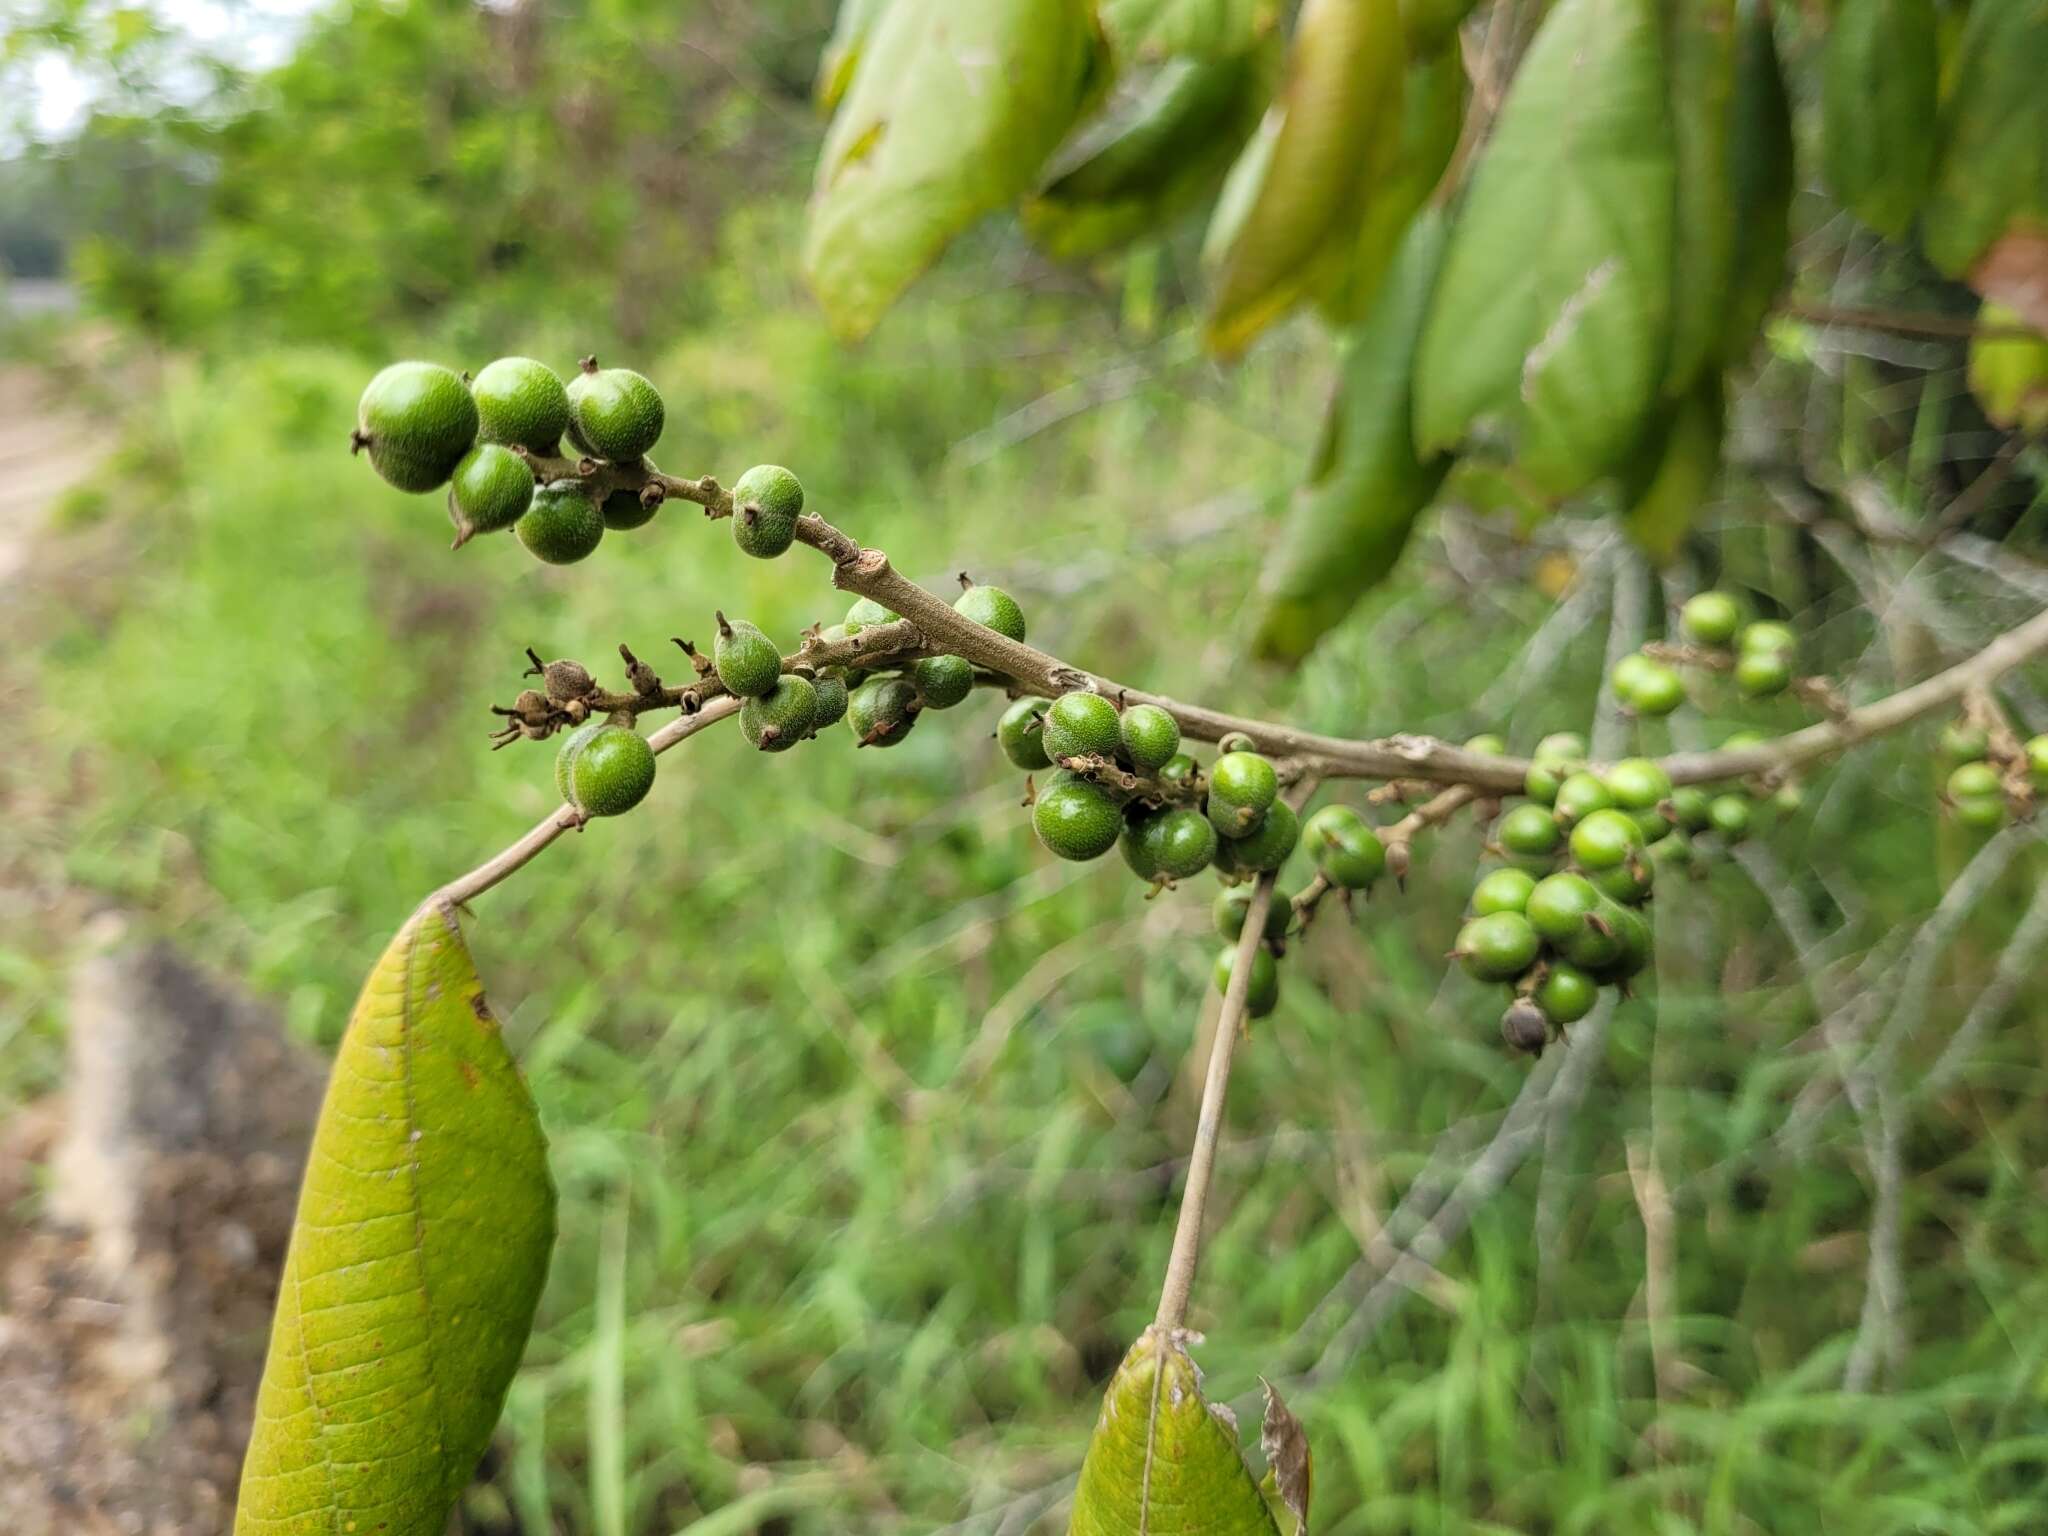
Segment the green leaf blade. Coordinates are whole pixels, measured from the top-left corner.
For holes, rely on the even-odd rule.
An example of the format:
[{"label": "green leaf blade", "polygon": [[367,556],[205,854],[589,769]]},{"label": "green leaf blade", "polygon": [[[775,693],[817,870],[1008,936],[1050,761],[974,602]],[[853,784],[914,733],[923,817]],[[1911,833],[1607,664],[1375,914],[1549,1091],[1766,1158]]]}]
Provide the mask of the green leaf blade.
[{"label": "green leaf blade", "polygon": [[1945,99],[1935,184],[1922,221],[1922,241],[1933,263],[1952,276],[1962,276],[2011,226],[2048,225],[2048,38],[2048,0],[2007,0],[1971,7]]},{"label": "green leaf blade", "polygon": [[1905,234],[1928,191],[1937,145],[1939,42],[1934,0],[1846,0],[1829,30],[1822,70],[1823,162],[1829,184],[1842,203],[1873,229],[1895,238]]}]

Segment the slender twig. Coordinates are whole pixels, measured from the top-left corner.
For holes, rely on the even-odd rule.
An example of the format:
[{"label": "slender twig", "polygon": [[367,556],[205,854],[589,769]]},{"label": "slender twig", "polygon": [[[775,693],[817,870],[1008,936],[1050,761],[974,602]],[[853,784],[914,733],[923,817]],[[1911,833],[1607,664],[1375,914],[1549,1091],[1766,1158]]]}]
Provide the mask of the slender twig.
[{"label": "slender twig", "polygon": [[1783,305],[1776,312],[1785,317],[1825,325],[1839,325],[1913,336],[1966,339],[2018,340],[2035,338],[2039,333],[2023,325],[1982,326],[1973,316],[1903,311],[1884,308],[1797,302]]},{"label": "slender twig", "polygon": [[1981,1037],[2010,1007],[2021,985],[2039,972],[2039,950],[2048,939],[2048,881],[2039,885],[2000,956],[1990,980],[1983,986],[1964,1019],[1913,1091],[1915,1098],[1926,1098],[1942,1091],[1972,1056]]}]

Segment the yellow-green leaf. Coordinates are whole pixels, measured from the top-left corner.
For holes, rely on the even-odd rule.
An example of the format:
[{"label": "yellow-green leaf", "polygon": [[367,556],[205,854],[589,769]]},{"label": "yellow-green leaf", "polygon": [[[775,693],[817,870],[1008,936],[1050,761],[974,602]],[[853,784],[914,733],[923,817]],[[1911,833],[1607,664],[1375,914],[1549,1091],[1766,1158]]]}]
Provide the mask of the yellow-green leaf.
[{"label": "yellow-green leaf", "polygon": [[1418,460],[1411,423],[1411,376],[1416,344],[1445,242],[1445,215],[1434,206],[1419,212],[1391,266],[1376,303],[1350,342],[1308,483],[1297,493],[1283,537],[1262,578],[1263,606],[1254,644],[1257,654],[1268,660],[1297,661],[1395,566],[1417,518],[1433,498],[1446,470],[1445,459]]},{"label": "yellow-green leaf", "polygon": [[1717,357],[1723,365],[1741,361],[1752,352],[1761,324],[1785,281],[1794,164],[1790,106],[1774,39],[1771,8],[1766,0],[1739,0],[1729,149],[1730,199],[1735,238],[1728,294]]},{"label": "yellow-green leaf", "polygon": [[1971,389],[1987,417],[1998,426],[2031,434],[2048,433],[2048,337],[2041,334],[1997,334],[2026,330],[2026,322],[2016,310],[1990,302],[1980,308],[1976,322],[1981,333],[1971,341],[1968,374]]},{"label": "yellow-green leaf", "polygon": [[1279,11],[1278,0],[1099,0],[1100,21],[1119,62],[1154,61],[1176,56],[1216,59],[1248,50],[1273,30]]},{"label": "yellow-green leaf", "polygon": [[1270,145],[1262,147],[1264,172],[1222,259],[1204,328],[1205,343],[1220,356],[1235,356],[1260,332],[1314,289],[1326,262],[1348,258],[1348,240],[1369,194],[1374,145],[1397,129],[1405,48],[1399,12],[1391,0],[1306,0],[1297,22],[1278,103],[1279,124]]},{"label": "yellow-green leaf", "polygon": [[1475,8],[1476,0],[1402,0],[1401,10],[1412,53],[1418,59],[1445,49],[1453,43],[1458,29],[1468,14]]},{"label": "yellow-green leaf", "polygon": [[1426,455],[1452,447],[1482,418],[1498,419],[1516,438],[1517,461],[1532,484],[1561,497],[1622,465],[1655,408],[1669,351],[1675,167],[1657,0],[1560,0],[1524,57],[1453,230],[1418,356],[1415,429]]},{"label": "yellow-green leaf", "polygon": [[1841,202],[1872,228],[1891,237],[1903,236],[1926,196],[1933,172],[1937,139],[1939,61],[1936,10],[1933,0],[1844,0],[1834,19],[1825,48],[1822,74],[1823,162],[1829,184]]},{"label": "yellow-green leaf", "polygon": [[830,113],[842,99],[858,66],[862,51],[888,0],[842,0],[835,19],[834,29],[821,55],[813,89],[814,100],[821,112]]},{"label": "yellow-green leaf", "polygon": [[1149,1328],[1131,1348],[1111,1382],[1083,1464],[1068,1536],[1278,1536],[1278,1528],[1244,1460],[1235,1428],[1202,1398],[1199,1373],[1177,1332]]},{"label": "yellow-green leaf", "polygon": [[1683,396],[1717,353],[1725,323],[1737,234],[1733,206],[1730,155],[1737,30],[1735,0],[1666,0],[1667,49],[1676,175],[1673,293],[1670,351],[1662,389],[1668,398]]},{"label": "yellow-green leaf", "polygon": [[852,82],[828,131],[809,212],[803,257],[806,276],[835,330],[849,339],[864,335],[955,236],[988,213],[1009,205],[1035,183],[1042,166],[1107,75],[1104,52],[1089,0],[891,0],[862,48]]},{"label": "yellow-green leaf", "polygon": [[1700,376],[1686,396],[1672,405],[1639,451],[1639,472],[1624,489],[1628,502],[1624,523],[1631,538],[1658,564],[1668,564],[1677,554],[1714,487],[1721,465],[1723,418],[1723,382],[1718,372]]},{"label": "yellow-green leaf", "polygon": [[1922,222],[1922,242],[1935,264],[1953,276],[1962,276],[2007,228],[2020,223],[2048,224],[2048,0],[1990,0],[1971,6],[1941,118],[1941,143],[1934,186]]},{"label": "yellow-green leaf", "polygon": [[554,1237],[554,1196],[536,1110],[485,1001],[480,981],[453,919],[429,912],[409,920],[371,971],[340,1046],[313,1139],[283,1275],[236,1515],[235,1536],[439,1536],[491,1433],[532,1324]]}]

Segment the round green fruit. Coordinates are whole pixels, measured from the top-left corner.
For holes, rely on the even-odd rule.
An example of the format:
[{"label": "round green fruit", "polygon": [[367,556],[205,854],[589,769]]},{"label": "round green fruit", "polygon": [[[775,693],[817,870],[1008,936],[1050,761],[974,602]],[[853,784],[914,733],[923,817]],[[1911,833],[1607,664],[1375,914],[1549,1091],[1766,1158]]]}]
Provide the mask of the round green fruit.
[{"label": "round green fruit", "polygon": [[736,545],[745,553],[756,558],[774,558],[788,549],[793,541],[795,526],[804,506],[804,493],[800,482],[790,470],[778,465],[758,465],[746,471],[733,486],[733,535]]},{"label": "round green fruit", "polygon": [[1558,1026],[1568,1025],[1585,1017],[1597,1002],[1598,984],[1588,973],[1566,962],[1553,962],[1531,997],[1546,1019]]},{"label": "round green fruit", "polygon": [[569,420],[569,401],[562,379],[545,363],[526,357],[505,357],[486,365],[476,376],[470,387],[478,413],[480,437],[487,443],[521,447],[537,455],[555,455]]},{"label": "round green fruit", "polygon": [[561,479],[536,489],[528,509],[516,522],[513,529],[521,544],[535,557],[549,564],[572,564],[585,558],[597,548],[605,531],[604,521],[579,480]]},{"label": "round green fruit", "polygon": [[847,714],[849,695],[847,684],[838,676],[820,676],[814,680],[814,716],[811,731],[815,733],[838,723]]},{"label": "round green fruit", "polygon": [[1539,740],[1532,753],[1532,759],[1549,763],[1576,764],[1584,761],[1588,755],[1588,745],[1584,736],[1576,732],[1564,731],[1548,734]]},{"label": "round green fruit", "polygon": [[1033,811],[1033,826],[1040,840],[1057,857],[1075,861],[1092,860],[1107,852],[1117,841],[1124,823],[1114,800],[1102,788],[1083,780],[1071,778],[1047,786],[1038,796]]},{"label": "round green fruit", "polygon": [[998,721],[997,736],[1003,752],[1016,767],[1029,771],[1045,769],[1052,765],[1044,746],[1043,718],[1051,702],[1040,697],[1022,697],[1010,704]]},{"label": "round green fruit", "polygon": [[953,707],[963,701],[971,694],[974,684],[974,668],[963,656],[946,655],[920,659],[912,666],[911,675],[924,707],[939,710]]},{"label": "round green fruit", "polygon": [[642,458],[657,442],[665,426],[665,404],[652,382],[630,368],[597,369],[591,366],[578,374],[567,387],[575,438],[595,457],[628,464]]},{"label": "round green fruit", "polygon": [[1658,664],[1650,657],[1640,652],[1632,652],[1619,660],[1609,673],[1609,684],[1616,696],[1625,703],[1629,701],[1637,687],[1645,677],[1653,673]]},{"label": "round green fruit", "polygon": [[1785,692],[1792,680],[1791,667],[1786,653],[1766,650],[1744,650],[1737,658],[1734,670],[1734,678],[1738,691],[1748,698],[1766,698]]},{"label": "round green fruit", "polygon": [[1387,862],[1386,847],[1371,824],[1353,808],[1343,805],[1327,805],[1310,816],[1302,829],[1302,838],[1320,873],[1335,886],[1351,890],[1366,889],[1384,873]]},{"label": "round green fruit", "polygon": [[[1254,1018],[1261,1018],[1270,1014],[1277,1005],[1279,994],[1279,979],[1277,961],[1263,945],[1254,950],[1246,997],[1247,1012]],[[1219,993],[1227,994],[1236,959],[1236,951],[1233,945],[1220,950],[1213,968],[1213,982]]]},{"label": "round green fruit", "polygon": [[[1236,885],[1220,891],[1212,906],[1212,918],[1217,932],[1223,939],[1233,941],[1241,936],[1253,896],[1253,888],[1248,885]],[[1285,936],[1293,916],[1291,896],[1276,887],[1268,908],[1264,926],[1265,938],[1276,940]]]},{"label": "round green fruit", "polygon": [[1471,909],[1475,916],[1485,916],[1503,912],[1523,913],[1537,882],[1528,872],[1516,868],[1503,868],[1492,871],[1482,878],[1475,887],[1471,899]]},{"label": "round green fruit", "polygon": [[1541,947],[1537,934],[1524,914],[1513,912],[1498,912],[1472,919],[1460,929],[1453,953],[1476,980],[1498,982],[1513,980],[1535,962]]},{"label": "round green fruit", "polygon": [[1675,788],[1669,798],[1680,828],[1688,832],[1699,832],[1710,826],[1710,797],[1702,788],[1688,785]]},{"label": "round green fruit", "polygon": [[1135,858],[1132,865],[1148,878],[1187,879],[1211,865],[1218,842],[1214,829],[1201,814],[1187,807],[1175,807],[1141,817],[1130,824],[1124,835],[1127,841],[1135,834],[1142,854],[1143,868]]},{"label": "round green fruit", "polygon": [[1183,752],[1175,754],[1158,769],[1157,777],[1163,785],[1184,786],[1193,782],[1198,775],[1199,767],[1193,757]]},{"label": "round green fruit", "polygon": [[627,531],[643,526],[652,519],[659,509],[660,503],[644,501],[639,490],[621,488],[608,492],[599,509],[608,530]]},{"label": "round green fruit", "polygon": [[571,773],[575,759],[584,744],[608,723],[601,718],[588,720],[568,733],[562,740],[555,762],[555,782],[558,793],[566,804],[575,805]]},{"label": "round green fruit", "polygon": [[1179,750],[1181,734],[1178,724],[1170,713],[1154,705],[1139,704],[1127,708],[1120,717],[1119,730],[1124,753],[1136,771],[1142,774],[1155,774],[1175,757]]},{"label": "round green fruit", "polygon": [[535,495],[533,476],[525,461],[506,447],[486,442],[472,449],[455,468],[449,495],[457,527],[466,534],[496,532],[513,526],[528,509]]},{"label": "round green fruit", "polygon": [[1246,836],[1225,840],[1216,855],[1218,864],[1240,872],[1266,872],[1279,870],[1299,842],[1300,822],[1294,810],[1284,801],[1276,800],[1267,810],[1255,830]]},{"label": "round green fruit", "polygon": [[1666,771],[1653,760],[1639,757],[1621,760],[1609,768],[1602,777],[1615,805],[1627,810],[1648,810],[1657,807],[1672,794],[1673,787]]},{"label": "round green fruit", "polygon": [[1629,905],[1638,904],[1648,898],[1653,888],[1655,865],[1638,857],[1613,867],[1594,871],[1589,877],[1600,893],[1614,901]]},{"label": "round green fruit", "polygon": [[775,752],[788,750],[814,732],[816,724],[817,702],[815,685],[809,680],[793,673],[779,676],[766,692],[746,698],[740,712],[740,727],[745,738],[759,750]]},{"label": "round green fruit", "polygon": [[1076,692],[1063,695],[1052,703],[1045,716],[1043,731],[1044,750],[1055,761],[1090,755],[1108,756],[1115,753],[1121,741],[1119,720],[1116,709],[1107,698],[1095,693]]},{"label": "round green fruit", "polygon": [[1940,753],[1950,762],[1961,763],[1981,761],[1987,757],[1989,749],[1989,737],[1984,728],[1966,721],[1952,721],[1943,727],[1939,740]]},{"label": "round green fruit", "polygon": [[1570,776],[1570,769],[1561,763],[1533,759],[1525,773],[1524,794],[1537,805],[1546,807],[1553,804],[1564,778]]},{"label": "round green fruit", "polygon": [[1661,662],[1649,661],[1647,667],[1638,675],[1625,693],[1618,691],[1618,697],[1639,716],[1662,717],[1675,712],[1686,700],[1683,680],[1675,668]]},{"label": "round green fruit", "polygon": [[2007,807],[2002,795],[1974,795],[1954,797],[1951,801],[1952,813],[1959,824],[1974,831],[1985,832],[1996,830],[2005,823]]},{"label": "round green fruit", "polygon": [[[848,700],[847,721],[858,746],[893,747],[906,738],[915,723],[918,707],[915,689],[901,678],[881,677],[868,680],[852,692]],[[1112,827],[1109,842],[1114,843],[1115,831]]]},{"label": "round green fruit", "polygon": [[1572,942],[1586,929],[1586,918],[1600,907],[1600,894],[1590,880],[1575,872],[1558,872],[1538,881],[1530,892],[1522,910],[1543,941],[1561,947]]},{"label": "round green fruit", "polygon": [[355,443],[368,450],[373,467],[386,481],[404,492],[426,492],[446,482],[477,439],[478,408],[462,378],[450,369],[429,362],[409,361],[390,365],[371,379],[359,402]]},{"label": "round green fruit", "polygon": [[1581,868],[1589,872],[1611,869],[1626,864],[1645,847],[1642,831],[1631,817],[1619,810],[1607,809],[1590,813],[1572,830],[1569,841],[1572,857]]},{"label": "round green fruit", "polygon": [[1743,615],[1741,605],[1733,596],[1717,591],[1707,591],[1695,595],[1683,605],[1680,615],[1681,626],[1690,638],[1701,644],[1718,647],[1729,645],[1741,627]]},{"label": "round green fruit", "polygon": [[901,616],[870,598],[860,597],[849,607],[844,623],[844,629],[848,635],[856,634],[866,627],[898,621]]},{"label": "round green fruit", "polygon": [[1493,733],[1482,733],[1469,738],[1463,745],[1463,750],[1481,756],[1498,756],[1505,755],[1507,748],[1503,737]]},{"label": "round green fruit", "polygon": [[1551,811],[1538,804],[1524,804],[1509,809],[1497,825],[1495,836],[1501,848],[1511,854],[1523,857],[1542,857],[1554,853],[1565,836]]},{"label": "round green fruit", "polygon": [[1255,752],[1242,750],[1225,753],[1212,765],[1209,775],[1209,811],[1212,820],[1226,836],[1239,837],[1250,835],[1278,796],[1278,774],[1270,760]]},{"label": "round green fruit", "polygon": [[1613,959],[1602,965],[1588,965],[1584,967],[1597,980],[1603,982],[1623,981],[1638,973],[1649,963],[1652,953],[1652,935],[1649,923],[1641,911],[1609,900],[1600,908],[1599,919],[1611,929],[1617,952]]},{"label": "round green fruit", "polygon": [[726,621],[721,613],[713,656],[714,668],[721,683],[731,694],[743,698],[763,696],[775,687],[781,672],[781,655],[773,641],[758,627],[744,620]]},{"label": "round green fruit", "polygon": [[574,805],[588,815],[602,817],[618,815],[632,809],[645,797],[655,780],[656,764],[652,748],[637,732],[621,726],[606,725],[584,742],[572,761],[569,773]]},{"label": "round green fruit", "polygon": [[1020,605],[1005,591],[994,586],[974,585],[966,588],[955,601],[954,607],[961,615],[1014,641],[1022,642],[1026,635],[1026,621]]},{"label": "round green fruit", "polygon": [[1797,634],[1787,625],[1777,621],[1759,621],[1748,625],[1739,633],[1738,650],[1745,654],[1774,654],[1789,658],[1797,650]]},{"label": "round green fruit", "polygon": [[1562,825],[1570,826],[1593,812],[1610,808],[1615,804],[1615,798],[1602,779],[1587,771],[1579,771],[1561,781],[1553,803],[1555,816]]},{"label": "round green fruit", "polygon": [[1966,762],[1955,768],[1946,780],[1946,793],[1950,799],[1958,801],[1975,797],[2002,797],[2003,784],[1998,770],[1987,762]]},{"label": "round green fruit", "polygon": [[1709,824],[1712,830],[1729,843],[1739,841],[1748,835],[1751,827],[1751,809],[1748,800],[1743,796],[1731,793],[1714,796],[1709,805]]}]

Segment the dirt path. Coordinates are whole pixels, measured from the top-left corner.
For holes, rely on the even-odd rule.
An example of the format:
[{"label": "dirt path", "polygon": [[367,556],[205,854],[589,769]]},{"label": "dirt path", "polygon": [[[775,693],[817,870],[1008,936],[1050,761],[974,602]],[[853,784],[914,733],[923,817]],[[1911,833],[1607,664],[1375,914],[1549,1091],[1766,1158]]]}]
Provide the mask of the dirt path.
[{"label": "dirt path", "polygon": [[110,447],[93,433],[88,415],[59,401],[57,390],[43,371],[18,364],[0,365],[0,589],[15,583],[29,567],[36,537],[47,527],[61,496],[92,474]]}]

